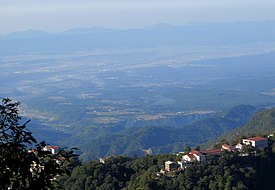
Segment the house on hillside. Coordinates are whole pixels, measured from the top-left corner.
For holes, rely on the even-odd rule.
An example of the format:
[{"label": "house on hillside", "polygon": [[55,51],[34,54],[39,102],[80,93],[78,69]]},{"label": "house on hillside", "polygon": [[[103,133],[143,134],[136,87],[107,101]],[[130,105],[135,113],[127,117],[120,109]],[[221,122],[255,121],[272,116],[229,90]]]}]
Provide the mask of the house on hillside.
[{"label": "house on hillside", "polygon": [[196,150],[192,150],[190,153],[191,154],[193,154],[198,162],[202,162],[205,161],[205,156],[200,152]]},{"label": "house on hillside", "polygon": [[57,154],[58,151],[60,151],[60,147],[58,146],[45,146],[43,149],[43,151],[48,151],[52,153],[53,154]]},{"label": "house on hillside", "polygon": [[241,143],[237,143],[239,144],[235,145],[235,149],[240,150],[242,150],[243,146],[243,144]]},{"label": "house on hillside", "polygon": [[183,155],[180,161],[178,161],[178,165],[179,164],[181,169],[185,169],[186,167],[190,166],[195,162],[204,162],[205,160],[205,156],[200,152],[196,150],[193,150],[187,154]]},{"label": "house on hillside", "polygon": [[248,138],[246,139],[242,139],[242,143],[245,145],[250,145],[255,148],[264,148],[268,147],[268,139],[263,137],[258,136],[256,137]]},{"label": "house on hillside", "polygon": [[222,147],[223,150],[226,150],[232,152],[236,151],[236,148],[233,147],[229,145],[225,144],[223,144]]},{"label": "house on hillside", "polygon": [[197,161],[195,156],[193,154],[189,153],[187,154],[182,156],[182,161],[191,162]]},{"label": "house on hillside", "polygon": [[99,158],[99,162],[103,164],[105,164],[107,162],[105,161],[112,157],[108,156],[107,156],[103,158],[101,157]]},{"label": "house on hillside", "polygon": [[220,154],[224,151],[221,149],[206,149],[208,150],[204,150],[203,149],[202,154],[207,155],[212,155],[217,156],[222,155]]},{"label": "house on hillside", "polygon": [[200,152],[195,150],[193,150],[187,154],[182,156],[182,161],[191,162],[197,161],[200,162],[205,160],[205,156]]},{"label": "house on hillside", "polygon": [[171,161],[166,161],[165,164],[165,171],[169,172],[173,170],[177,170],[179,168],[179,164],[176,163]]}]

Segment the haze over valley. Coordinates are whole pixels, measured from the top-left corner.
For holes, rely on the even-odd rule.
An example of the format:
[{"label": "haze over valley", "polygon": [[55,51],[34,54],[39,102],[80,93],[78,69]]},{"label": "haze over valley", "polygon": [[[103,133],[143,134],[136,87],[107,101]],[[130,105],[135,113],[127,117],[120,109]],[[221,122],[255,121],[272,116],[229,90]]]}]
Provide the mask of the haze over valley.
[{"label": "haze over valley", "polygon": [[223,189],[242,190],[250,189],[274,190],[275,184],[275,0],[172,0],[141,0],[137,1],[117,0],[7,0],[0,0],[0,182],[0,189],[102,190],[192,190],[196,189],[211,190]]},{"label": "haze over valley", "polygon": [[[199,23],[175,27],[164,24],[155,25],[147,28],[120,30],[102,29],[97,28],[72,30],[61,33],[47,33],[35,31],[27,31],[5,35],[0,38],[1,47],[0,74],[1,97],[10,97],[21,102],[21,112],[24,117],[34,119],[31,128],[38,137],[56,144],[79,147],[81,153],[85,153],[84,158],[88,159],[111,154],[135,154],[142,155],[148,149],[153,149],[154,154],[178,150],[182,144],[190,146],[205,142],[211,138],[215,137],[228,130],[231,126],[204,138],[196,137],[191,143],[186,140],[192,136],[196,125],[191,125],[203,119],[220,117],[221,113],[239,105],[251,105],[253,109],[241,108],[247,111],[247,119],[239,123],[235,123],[233,128],[243,124],[258,110],[268,107],[273,107],[275,102],[275,88],[274,84],[275,74],[275,48],[274,30],[275,22],[269,21],[261,22],[245,22],[225,24],[219,23]],[[121,144],[127,144],[133,133],[132,129],[141,134],[149,128],[159,126],[168,131],[187,129],[176,139],[182,139],[182,142],[171,142],[169,148],[160,148],[158,144],[150,145],[141,141],[142,145],[133,151],[127,151],[127,147],[123,147],[116,151],[110,151],[110,145],[104,145],[104,140],[114,138],[114,142],[121,142],[121,137],[125,138]],[[252,30],[261,27],[267,30]]]}]

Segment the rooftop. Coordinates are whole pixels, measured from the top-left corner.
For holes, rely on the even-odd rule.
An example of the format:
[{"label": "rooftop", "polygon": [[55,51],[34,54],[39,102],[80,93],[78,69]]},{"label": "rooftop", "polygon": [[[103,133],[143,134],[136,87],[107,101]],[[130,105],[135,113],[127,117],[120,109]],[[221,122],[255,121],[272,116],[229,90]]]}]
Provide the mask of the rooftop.
[{"label": "rooftop", "polygon": [[189,153],[189,154],[186,155],[190,158],[195,158],[195,156],[194,155]]},{"label": "rooftop", "polygon": [[221,146],[227,148],[232,148],[230,145],[224,144]]},{"label": "rooftop", "polygon": [[44,147],[47,149],[59,149],[61,147],[57,146],[48,146],[50,145]]},{"label": "rooftop", "polygon": [[249,138],[246,140],[257,141],[266,140],[268,139],[260,136],[258,136],[256,137]]},{"label": "rooftop", "polygon": [[170,161],[166,161],[165,164],[174,164],[174,162]]},{"label": "rooftop", "polygon": [[202,153],[205,154],[219,154],[223,152],[221,149],[210,149],[208,150],[203,150]]},{"label": "rooftop", "polygon": [[199,155],[200,153],[200,152],[196,150],[193,150],[189,153]]}]

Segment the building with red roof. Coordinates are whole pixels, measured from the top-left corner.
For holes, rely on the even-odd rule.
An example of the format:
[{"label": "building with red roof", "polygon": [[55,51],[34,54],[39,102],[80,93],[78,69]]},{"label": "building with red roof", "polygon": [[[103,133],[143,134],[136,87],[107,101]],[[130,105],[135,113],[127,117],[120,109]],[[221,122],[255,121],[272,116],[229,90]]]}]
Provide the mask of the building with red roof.
[{"label": "building with red roof", "polygon": [[183,156],[182,157],[182,161],[191,162],[197,161],[200,162],[205,160],[205,156],[200,152],[196,150],[192,150],[191,152]]},{"label": "building with red roof", "polygon": [[232,151],[232,152],[236,151],[236,148],[233,147],[229,145],[225,144],[223,144],[222,147],[223,150]]},{"label": "building with red roof", "polygon": [[193,150],[189,153],[195,155],[199,155],[200,153],[200,152],[196,150]]},{"label": "building with red roof", "polygon": [[182,155],[182,159],[183,161],[192,162],[196,161],[196,157],[192,154],[191,153],[187,154],[183,156]]},{"label": "building with red roof", "polygon": [[210,155],[208,154],[213,155],[219,155],[224,151],[221,149],[206,149],[208,150],[204,150],[201,152],[205,155]]},{"label": "building with red roof", "polygon": [[268,147],[268,139],[263,137],[257,136],[258,137],[246,138],[248,139],[243,139],[242,142],[244,145],[251,145],[252,147],[259,148],[264,148]]},{"label": "building with red roof", "polygon": [[48,151],[52,153],[52,154],[56,154],[60,149],[60,147],[58,146],[48,146],[50,145],[46,146],[42,149],[45,151]]}]

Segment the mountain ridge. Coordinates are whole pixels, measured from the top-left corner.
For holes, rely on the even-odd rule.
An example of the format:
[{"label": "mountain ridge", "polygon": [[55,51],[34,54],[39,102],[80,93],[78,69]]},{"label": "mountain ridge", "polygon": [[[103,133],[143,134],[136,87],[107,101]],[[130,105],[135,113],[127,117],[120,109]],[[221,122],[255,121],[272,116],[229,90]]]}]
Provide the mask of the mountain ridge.
[{"label": "mountain ridge", "polygon": [[97,26],[89,27],[75,27],[59,32],[54,32],[46,31],[38,29],[29,29],[16,31],[3,34],[0,35],[0,40],[1,38],[12,37],[16,37],[17,35],[28,34],[26,37],[36,37],[38,33],[39,34],[43,34],[47,35],[52,34],[70,34],[76,32],[82,33],[89,32],[93,32],[98,31],[96,32],[107,31],[117,31],[138,30],[148,30],[166,28],[182,28],[199,27],[212,26],[210,27],[219,26],[228,26],[238,24],[244,25],[257,24],[255,25],[261,24],[265,25],[265,26],[270,24],[273,25],[275,24],[275,20],[264,20],[262,21],[251,21],[229,22],[189,22],[184,24],[178,25],[174,25],[166,23],[158,23],[142,27],[124,28],[113,28]]},{"label": "mountain ridge", "polygon": [[263,21],[261,22],[248,22],[226,23],[195,24],[179,26],[163,25],[157,25],[152,27],[125,29],[105,29],[95,27],[94,29],[73,29],[65,31],[62,33],[50,33],[36,34],[32,32],[28,34],[21,33],[21,37],[16,38],[16,35],[20,36],[20,32],[15,33],[8,37],[5,35],[0,36],[1,50],[1,55],[32,53],[37,53],[85,51],[104,49],[129,48],[151,48],[156,47],[179,46],[177,47],[185,46],[200,45],[198,46],[232,45],[249,44],[253,43],[274,42],[275,40],[275,21]]}]

